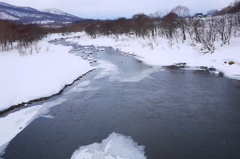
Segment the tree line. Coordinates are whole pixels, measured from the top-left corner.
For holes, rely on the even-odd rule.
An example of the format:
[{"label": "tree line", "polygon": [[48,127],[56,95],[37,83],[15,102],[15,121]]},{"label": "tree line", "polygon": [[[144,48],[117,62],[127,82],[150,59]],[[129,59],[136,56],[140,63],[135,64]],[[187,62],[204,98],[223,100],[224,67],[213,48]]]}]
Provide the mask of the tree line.
[{"label": "tree line", "polygon": [[[18,24],[5,20],[0,20],[0,45],[1,49],[0,51],[6,51],[14,48],[15,47],[19,48],[26,47],[27,47],[34,42],[35,42],[42,39],[46,34],[46,31],[41,27],[35,24],[28,24],[26,25],[22,24]],[[15,43],[17,45],[12,45]]]},{"label": "tree line", "polygon": [[[179,42],[183,42],[189,38],[194,46],[197,42],[203,44],[203,48],[213,53],[215,48],[214,45],[216,41],[220,41],[222,45],[229,44],[232,36],[237,36],[240,29],[240,13],[228,14],[220,15],[216,14],[205,18],[190,16],[190,11],[188,7],[182,6],[177,6],[169,12],[165,14],[160,12],[148,15],[142,14],[137,14],[128,19],[124,18],[120,18],[113,20],[88,20],[77,22],[69,26],[66,30],[71,31],[84,31],[93,38],[97,38],[98,35],[103,35],[108,36],[113,35],[117,38],[123,34],[133,34],[137,37],[146,38],[150,38],[161,37],[169,39],[170,41],[175,40]],[[240,2],[235,2],[235,5],[232,5],[232,9],[238,6],[240,6]]]}]

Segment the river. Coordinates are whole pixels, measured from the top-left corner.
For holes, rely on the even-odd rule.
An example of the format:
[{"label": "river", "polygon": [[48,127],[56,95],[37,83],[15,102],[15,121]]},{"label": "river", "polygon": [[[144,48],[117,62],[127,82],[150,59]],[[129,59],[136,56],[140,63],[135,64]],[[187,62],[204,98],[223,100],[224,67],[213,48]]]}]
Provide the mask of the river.
[{"label": "river", "polygon": [[[41,117],[35,120],[12,140],[3,156],[4,159],[70,159],[73,153],[79,146],[88,145],[96,142],[100,143],[104,139],[114,132],[128,136],[140,145],[145,145],[145,155],[149,159],[227,159],[235,159],[240,158],[240,81],[217,76],[205,70],[184,70],[177,67],[155,67],[149,66],[134,58],[119,51],[106,47],[102,50],[91,46],[86,47],[61,41],[57,42],[75,46],[71,52],[79,56],[86,56],[87,60],[92,60],[92,64],[96,69],[82,78],[66,89],[59,95],[53,97],[45,102],[57,100],[58,98],[67,97],[66,101],[51,108],[48,114],[52,118],[47,118]],[[35,103],[31,105],[39,104]]]}]

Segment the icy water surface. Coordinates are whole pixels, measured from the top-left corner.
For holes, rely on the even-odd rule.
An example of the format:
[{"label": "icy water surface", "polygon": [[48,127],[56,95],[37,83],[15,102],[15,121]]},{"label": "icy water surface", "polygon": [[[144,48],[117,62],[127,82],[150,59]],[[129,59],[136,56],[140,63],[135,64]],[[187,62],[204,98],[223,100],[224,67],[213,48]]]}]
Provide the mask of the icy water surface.
[{"label": "icy water surface", "polygon": [[[98,49],[90,46],[86,48],[75,45],[73,53],[92,61],[93,65],[98,66],[96,70],[87,75],[81,79],[72,86],[68,88],[60,95],[49,100],[50,101],[59,98],[66,98],[66,101],[52,108],[48,114],[50,118],[42,117],[35,120],[26,128],[14,138],[7,148],[3,158],[8,159],[68,159],[75,157],[81,153],[90,156],[95,152],[102,157],[122,158],[126,158],[131,156],[136,159],[144,158],[151,159],[226,159],[235,159],[240,158],[240,82],[236,80],[228,79],[224,77],[217,77],[206,71],[189,71],[178,69],[174,67],[152,67],[145,65],[140,61],[136,60],[132,57],[110,48]],[[122,147],[123,151],[118,151]],[[133,150],[129,154],[128,150]],[[123,150],[126,146],[127,150]]]}]

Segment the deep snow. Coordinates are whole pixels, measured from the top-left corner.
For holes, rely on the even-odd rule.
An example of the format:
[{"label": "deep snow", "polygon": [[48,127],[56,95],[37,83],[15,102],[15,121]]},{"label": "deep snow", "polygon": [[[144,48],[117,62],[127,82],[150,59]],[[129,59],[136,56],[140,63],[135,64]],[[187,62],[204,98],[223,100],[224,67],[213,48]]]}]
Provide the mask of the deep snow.
[{"label": "deep snow", "polygon": [[[0,97],[1,101],[0,106],[0,111],[7,109],[12,106],[25,102],[43,97],[47,97],[57,93],[66,85],[71,83],[80,76],[85,73],[92,69],[88,61],[84,60],[78,56],[68,53],[71,48],[69,47],[58,45],[51,45],[47,43],[49,37],[38,44],[41,49],[39,53],[35,53],[33,49],[33,55],[26,55],[20,56],[17,49],[9,52],[4,52],[0,54],[0,76],[1,74],[0,83]],[[29,50],[25,51],[29,54]]]}]

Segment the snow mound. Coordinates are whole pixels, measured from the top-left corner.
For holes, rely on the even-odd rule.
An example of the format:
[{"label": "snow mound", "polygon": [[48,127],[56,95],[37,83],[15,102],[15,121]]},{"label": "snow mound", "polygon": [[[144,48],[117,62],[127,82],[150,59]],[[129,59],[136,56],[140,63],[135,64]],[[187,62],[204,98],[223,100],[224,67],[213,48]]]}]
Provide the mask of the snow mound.
[{"label": "snow mound", "polygon": [[126,136],[116,133],[111,133],[108,138],[103,140],[101,143],[94,143],[90,145],[85,146],[81,146],[78,150],[75,151],[71,158],[72,159],[146,159],[146,157],[144,154],[144,146],[138,146],[138,144],[131,139],[131,137]]}]

